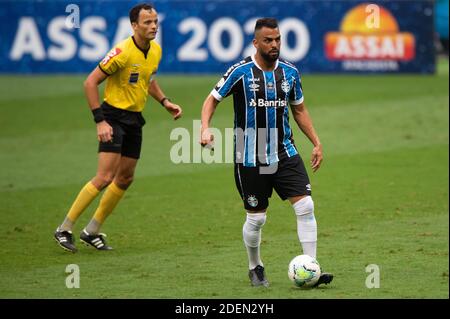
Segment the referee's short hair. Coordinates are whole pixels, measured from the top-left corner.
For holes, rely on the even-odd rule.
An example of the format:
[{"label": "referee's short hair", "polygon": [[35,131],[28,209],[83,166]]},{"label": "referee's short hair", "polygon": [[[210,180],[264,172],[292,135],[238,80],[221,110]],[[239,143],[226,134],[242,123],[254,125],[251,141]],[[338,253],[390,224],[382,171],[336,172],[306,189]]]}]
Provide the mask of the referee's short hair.
[{"label": "referee's short hair", "polygon": [[141,10],[146,10],[150,11],[154,9],[154,7],[152,4],[146,3],[141,3],[136,5],[130,10],[129,14],[130,22],[131,23],[136,23],[138,22],[139,14]]},{"label": "referee's short hair", "polygon": [[261,18],[256,21],[255,30],[255,32],[265,27],[272,29],[278,28],[278,22],[275,18],[271,18],[265,17],[267,18]]}]

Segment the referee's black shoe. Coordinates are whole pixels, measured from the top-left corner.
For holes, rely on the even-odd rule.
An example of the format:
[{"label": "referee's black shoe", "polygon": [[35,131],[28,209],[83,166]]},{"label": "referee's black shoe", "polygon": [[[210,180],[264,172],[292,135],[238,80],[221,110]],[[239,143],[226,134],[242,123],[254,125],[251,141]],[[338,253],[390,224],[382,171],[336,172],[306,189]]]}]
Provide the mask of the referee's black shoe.
[{"label": "referee's black shoe", "polygon": [[334,275],[330,273],[321,273],[321,274],[318,281],[317,282],[313,287],[316,287],[322,284],[327,284],[331,283],[334,277]]},{"label": "referee's black shoe", "polygon": [[264,268],[263,266],[259,265],[257,265],[254,269],[250,270],[249,271],[249,276],[252,286],[260,286],[269,287],[269,283],[265,275]]},{"label": "referee's black shoe", "polygon": [[89,246],[91,246],[97,249],[98,250],[112,250],[113,248],[107,245],[105,240],[106,234],[101,233],[97,234],[89,234],[85,229],[81,232],[80,237],[80,241],[85,244]]},{"label": "referee's black shoe", "polygon": [[54,238],[60,247],[67,251],[74,253],[78,251],[77,250],[74,244],[74,242],[73,235],[71,231],[61,231],[57,229],[54,234]]}]

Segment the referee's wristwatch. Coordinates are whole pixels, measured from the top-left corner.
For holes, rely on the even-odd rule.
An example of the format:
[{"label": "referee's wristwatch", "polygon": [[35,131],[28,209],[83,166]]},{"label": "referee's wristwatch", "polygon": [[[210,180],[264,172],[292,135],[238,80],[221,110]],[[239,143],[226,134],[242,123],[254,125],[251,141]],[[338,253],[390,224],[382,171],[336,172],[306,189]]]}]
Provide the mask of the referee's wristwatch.
[{"label": "referee's wristwatch", "polygon": [[165,107],[164,103],[167,99],[170,103],[172,101],[167,97],[164,97],[159,101],[161,105]]}]

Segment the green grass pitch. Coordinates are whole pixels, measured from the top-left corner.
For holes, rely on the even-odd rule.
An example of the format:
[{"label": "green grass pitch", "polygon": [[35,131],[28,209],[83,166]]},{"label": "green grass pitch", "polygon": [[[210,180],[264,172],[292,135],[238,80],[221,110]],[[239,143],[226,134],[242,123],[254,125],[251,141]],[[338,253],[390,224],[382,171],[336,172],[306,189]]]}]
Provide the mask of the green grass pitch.
[{"label": "green grass pitch", "polygon": [[[303,79],[305,99],[324,147],[324,165],[315,175],[310,170],[318,224],[318,259],[324,270],[335,273],[334,283],[319,289],[305,290],[295,289],[287,276],[288,262],[302,251],[297,238],[295,217],[290,205],[274,195],[271,200],[266,224],[263,230],[262,256],[271,285],[268,290],[249,287],[246,252],[240,235],[245,215],[234,185],[232,164],[172,164],[168,153],[175,142],[168,138],[175,127],[186,127],[192,133],[192,120],[199,119],[202,102],[220,76],[160,76],[159,81],[166,94],[184,107],[184,117],[175,123],[166,111],[153,101],[147,104],[142,157],[137,169],[135,182],[102,228],[115,250],[111,252],[98,252],[77,242],[78,254],[69,254],[58,248],[52,236],[79,190],[95,174],[97,145],[95,128],[82,91],[83,76],[0,76],[0,298],[371,298],[449,298],[449,243],[448,176],[449,86],[448,61],[441,61],[438,74],[431,76],[410,75],[378,76],[305,75]],[[222,129],[233,126],[232,100],[228,99],[218,106],[212,125]],[[66,267],[69,263],[80,266],[80,289],[66,289]],[[312,146],[293,124],[295,141],[305,161],[309,162]],[[371,289],[365,286],[368,264],[377,264],[380,270],[380,287]],[[99,199],[78,220],[74,234],[78,234],[91,217]]]}]

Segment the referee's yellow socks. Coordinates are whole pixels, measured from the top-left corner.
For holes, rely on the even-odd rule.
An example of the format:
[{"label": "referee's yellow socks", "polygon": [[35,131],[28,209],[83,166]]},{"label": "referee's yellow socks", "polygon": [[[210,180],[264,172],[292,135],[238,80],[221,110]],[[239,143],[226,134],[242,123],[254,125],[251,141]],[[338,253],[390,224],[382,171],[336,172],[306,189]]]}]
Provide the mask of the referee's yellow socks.
[{"label": "referee's yellow socks", "polygon": [[125,192],[126,191],[120,188],[113,182],[108,186],[100,200],[99,206],[96,211],[92,219],[88,225],[87,224],[86,231],[90,234],[97,234],[101,226],[107,217],[109,216],[120,200]]},{"label": "referee's yellow socks", "polygon": [[96,197],[99,193],[99,190],[93,185],[90,180],[81,190],[77,197],[73,203],[63,223],[59,228],[60,230],[64,230],[68,231],[72,230],[73,225],[79,217],[83,212]]}]

